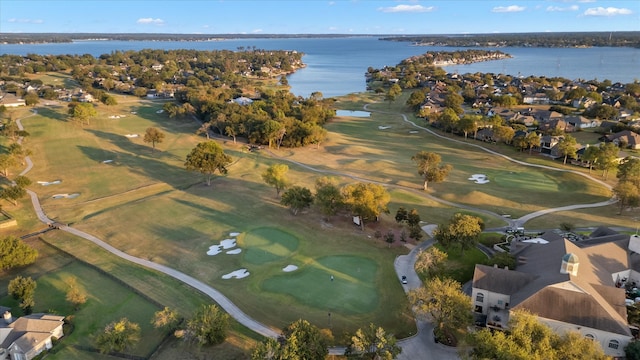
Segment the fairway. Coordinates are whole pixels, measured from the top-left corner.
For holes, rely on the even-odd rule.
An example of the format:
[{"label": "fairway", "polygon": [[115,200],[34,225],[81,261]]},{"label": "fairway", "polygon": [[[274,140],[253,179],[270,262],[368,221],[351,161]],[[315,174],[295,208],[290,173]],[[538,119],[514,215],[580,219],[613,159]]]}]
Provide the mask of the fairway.
[{"label": "fairway", "polygon": [[377,269],[376,263],[363,257],[353,256],[330,256],[321,258],[301,269],[294,272],[272,277],[263,282],[262,287],[265,291],[289,295],[298,302],[319,310],[329,309],[334,312],[346,315],[364,314],[375,310],[378,305],[379,294],[375,286],[375,281]]},{"label": "fairway", "polygon": [[245,235],[244,239],[241,243],[246,249],[244,257],[245,261],[251,264],[263,264],[285,258],[289,256],[297,249],[299,241],[296,237],[279,229],[266,227],[252,230]]}]

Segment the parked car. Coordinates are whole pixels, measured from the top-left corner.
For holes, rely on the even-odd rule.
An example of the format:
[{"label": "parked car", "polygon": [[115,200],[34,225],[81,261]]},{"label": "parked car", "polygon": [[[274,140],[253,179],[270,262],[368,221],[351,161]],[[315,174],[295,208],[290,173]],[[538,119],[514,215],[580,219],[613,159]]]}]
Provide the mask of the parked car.
[{"label": "parked car", "polygon": [[403,275],[401,278],[401,282],[402,284],[406,284],[408,283],[407,278],[407,277]]}]

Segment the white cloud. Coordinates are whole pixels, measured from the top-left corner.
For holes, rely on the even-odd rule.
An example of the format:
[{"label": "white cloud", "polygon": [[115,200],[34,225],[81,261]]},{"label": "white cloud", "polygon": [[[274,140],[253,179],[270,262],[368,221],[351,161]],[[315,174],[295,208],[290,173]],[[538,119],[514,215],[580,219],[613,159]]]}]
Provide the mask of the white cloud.
[{"label": "white cloud", "polygon": [[252,33],[261,33],[264,31],[261,29],[255,29],[250,32]]},{"label": "white cloud", "polygon": [[12,18],[7,20],[9,21],[7,22],[14,23],[24,23],[39,24],[44,23],[44,21],[40,19],[20,19]]},{"label": "white cloud", "polygon": [[393,7],[384,7],[378,8],[378,12],[379,11],[387,13],[408,12],[417,13],[430,12],[436,9],[433,6],[427,7],[420,5],[408,5],[400,4],[402,5],[397,5]]},{"label": "white cloud", "polygon": [[493,12],[500,13],[519,12],[524,11],[526,8],[522,6],[512,5],[506,7],[502,6],[494,7],[491,11]]},{"label": "white cloud", "polygon": [[624,15],[628,15],[634,13],[630,9],[622,8],[606,7],[608,8],[600,7],[594,8],[589,8],[585,11],[583,15],[588,16],[607,16]]},{"label": "white cloud", "polygon": [[575,11],[579,10],[579,6],[577,5],[573,5],[568,7],[548,6],[546,9],[546,11],[551,12],[558,12],[571,11]]},{"label": "white cloud", "polygon": [[138,25],[139,24],[151,24],[162,25],[164,24],[164,20],[157,18],[156,19],[150,18],[141,18],[137,20]]}]

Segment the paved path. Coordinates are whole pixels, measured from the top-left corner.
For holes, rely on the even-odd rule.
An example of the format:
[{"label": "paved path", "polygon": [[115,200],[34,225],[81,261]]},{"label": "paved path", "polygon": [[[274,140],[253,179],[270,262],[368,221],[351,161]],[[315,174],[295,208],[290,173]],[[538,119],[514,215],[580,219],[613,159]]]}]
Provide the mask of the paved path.
[{"label": "paved path", "polygon": [[[206,294],[235,319],[248,328],[264,336],[275,338],[279,336],[279,332],[249,317],[225,296],[214,288],[188,275],[163,265],[132,256],[115,248],[94,236],[62,224],[61,230],[88,240],[117,256],[142,266],[161,272],[195,288]],[[398,359],[402,360],[425,359],[458,359],[456,349],[435,343],[432,336],[433,326],[430,322],[417,320],[418,333],[411,337],[398,341],[403,350]],[[518,219],[507,219],[496,213],[482,209],[478,209],[436,198],[427,193],[406,187],[402,187],[406,190],[413,191],[433,200],[450,206],[472,210],[502,219],[512,226],[516,226],[524,223],[532,218],[553,212],[589,207],[603,206],[615,203],[615,199],[595,204],[579,204],[553,209],[547,209],[526,215]],[[403,285],[405,292],[423,285],[414,270],[415,257],[420,250],[432,245],[434,241],[430,239],[413,249],[409,254],[397,257],[394,266],[399,277],[403,275],[407,276],[408,284]],[[580,172],[572,170],[557,169],[549,166],[531,164],[514,159],[479,145],[445,137],[427,128],[418,125],[407,119],[406,115],[400,114],[404,121],[435,136],[451,141],[469,146],[473,146],[497,156],[522,165],[574,173],[591,179],[610,189],[609,185]],[[37,194],[31,190],[27,190],[38,218],[42,222],[46,224],[53,224],[52,220],[47,217],[40,204]],[[304,164],[281,158],[316,172],[326,173],[347,176],[360,181],[371,181],[335,171],[319,170]],[[28,155],[25,160],[27,166],[19,175],[23,175],[29,172],[34,165]],[[338,355],[344,353],[344,347],[330,348],[330,354]],[[20,130],[24,130],[20,119],[16,121]],[[387,186],[401,187],[396,185],[378,183]],[[433,228],[426,228],[427,233]],[[399,115],[395,113],[387,113],[391,115]],[[371,111],[364,105],[365,110]],[[35,111],[30,116],[36,115]]]}]

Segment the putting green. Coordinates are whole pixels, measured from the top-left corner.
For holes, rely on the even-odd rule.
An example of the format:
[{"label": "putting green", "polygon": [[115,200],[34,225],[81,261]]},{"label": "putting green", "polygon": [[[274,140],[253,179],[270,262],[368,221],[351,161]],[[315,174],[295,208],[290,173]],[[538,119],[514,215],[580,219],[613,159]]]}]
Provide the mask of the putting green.
[{"label": "putting green", "polygon": [[296,271],[272,277],[263,282],[262,289],[269,292],[288,295],[292,297],[298,302],[311,307],[347,315],[368,313],[376,310],[379,300],[379,295],[375,282],[377,270],[377,266],[375,262],[362,256],[326,256]]},{"label": "putting green", "polygon": [[290,234],[276,228],[265,227],[252,230],[245,235],[243,242],[243,247],[247,249],[244,254],[244,261],[253,264],[263,264],[285,258],[291,255],[298,247],[299,241],[296,237]]},{"label": "putting green", "polygon": [[501,188],[518,189],[531,191],[556,192],[559,190],[558,179],[550,176],[545,172],[541,171],[532,171],[510,172],[497,172],[494,174],[488,174],[490,181],[493,182]]}]

